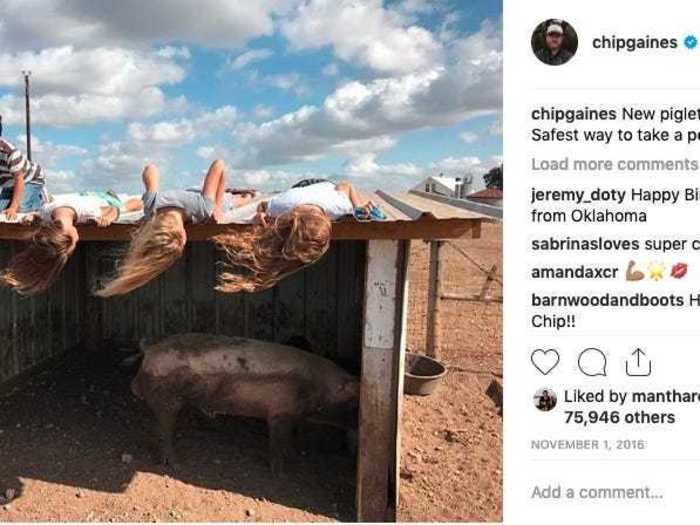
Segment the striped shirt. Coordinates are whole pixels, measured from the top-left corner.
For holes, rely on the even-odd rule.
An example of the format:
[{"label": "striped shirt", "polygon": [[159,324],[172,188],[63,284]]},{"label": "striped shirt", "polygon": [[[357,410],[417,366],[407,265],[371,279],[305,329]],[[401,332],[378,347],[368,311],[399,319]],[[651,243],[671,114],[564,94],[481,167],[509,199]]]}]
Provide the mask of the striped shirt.
[{"label": "striped shirt", "polygon": [[28,160],[22,152],[12,144],[1,138],[0,139],[0,188],[14,186],[14,176],[20,172],[24,172],[24,181],[43,184],[44,182],[43,170],[39,165]]}]

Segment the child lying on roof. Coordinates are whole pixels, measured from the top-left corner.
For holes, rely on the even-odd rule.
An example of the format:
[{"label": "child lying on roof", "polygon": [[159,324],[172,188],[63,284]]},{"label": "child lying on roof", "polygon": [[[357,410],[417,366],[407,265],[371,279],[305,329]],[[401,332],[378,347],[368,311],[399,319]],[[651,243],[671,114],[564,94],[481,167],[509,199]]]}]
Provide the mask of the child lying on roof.
[{"label": "child lying on roof", "polygon": [[266,224],[269,218],[275,218],[300,206],[320,208],[330,220],[336,220],[345,216],[354,216],[360,219],[371,219],[382,220],[386,218],[374,202],[362,198],[353,185],[347,182],[334,183],[323,179],[310,179],[301,181],[288,190],[274,196],[267,202],[261,203],[258,207],[255,222],[259,224]]},{"label": "child lying on roof", "polygon": [[216,289],[223,292],[256,292],[272,287],[283,278],[319,260],[330,246],[332,221],[344,216],[360,213],[382,213],[371,201],[363,201],[353,186],[348,183],[333,184],[327,181],[315,181],[311,184],[294,187],[273,197],[258,206],[254,229],[217,235],[212,239],[225,254],[224,271],[219,273]]},{"label": "child lying on roof", "polygon": [[123,202],[112,192],[86,192],[82,194],[66,194],[53,196],[51,200],[43,205],[39,211],[23,217],[23,223],[37,227],[31,234],[29,246],[11,259],[8,266],[0,275],[0,285],[11,287],[22,295],[32,295],[46,290],[58,277],[75,249],[79,240],[79,236],[76,225],[92,223],[102,227],[108,226],[118,218],[121,210],[132,211],[141,209],[141,199],[133,198]]},{"label": "child lying on roof", "polygon": [[119,266],[116,278],[95,294],[104,297],[125,294],[144,285],[168,269],[183,255],[187,240],[185,225],[189,224],[218,223],[221,216],[225,184],[224,162],[216,159],[211,165],[203,181],[201,191],[190,191],[185,189],[161,190],[159,169],[154,165],[148,165],[143,169],[142,178],[145,190],[143,195],[144,217],[142,224],[131,241],[127,254]]}]

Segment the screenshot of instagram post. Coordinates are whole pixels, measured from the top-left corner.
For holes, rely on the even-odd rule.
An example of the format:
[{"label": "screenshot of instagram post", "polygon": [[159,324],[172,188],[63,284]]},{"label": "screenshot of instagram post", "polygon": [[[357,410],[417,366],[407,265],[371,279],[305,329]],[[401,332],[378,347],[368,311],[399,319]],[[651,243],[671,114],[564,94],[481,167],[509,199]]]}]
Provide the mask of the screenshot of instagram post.
[{"label": "screenshot of instagram post", "polygon": [[700,210],[700,90],[697,5],[686,2],[506,2],[504,18],[504,101],[505,157],[511,174],[505,208],[505,448],[505,523],[691,523],[696,492],[693,481],[700,457],[696,440],[700,400],[697,373],[700,362],[700,236],[697,215]]},{"label": "screenshot of instagram post", "polygon": [[[500,523],[504,521],[504,417],[512,417],[513,478],[523,480],[509,495],[527,509],[511,523],[524,523],[566,501],[546,499],[555,487],[604,486],[568,475],[599,460],[616,460],[608,486],[649,489],[649,499],[674,497],[659,477],[672,473],[635,460],[686,461],[684,435],[692,405],[642,404],[631,396],[694,370],[693,363],[672,358],[695,326],[690,295],[696,276],[691,215],[681,177],[690,173],[692,142],[676,141],[672,134],[693,130],[684,105],[661,92],[647,108],[620,90],[618,101],[646,117],[628,123],[614,100],[563,90],[579,74],[592,86],[610,85],[638,57],[638,69],[624,73],[626,85],[663,85],[692,67],[690,50],[676,66],[668,66],[684,46],[648,57],[607,50],[594,58],[590,38],[634,31],[599,12],[569,14],[564,5],[539,14],[494,0],[0,0],[0,523],[228,523],[389,522]],[[513,77],[513,152],[511,259],[511,384],[503,384],[504,9],[513,9]],[[541,302],[562,294],[586,301],[637,295],[655,306],[531,305],[531,292]],[[607,142],[531,141],[528,128],[616,134]],[[645,216],[606,224],[555,222],[551,217],[580,207],[588,212]],[[617,368],[639,346],[637,372],[650,360],[653,376],[625,383]],[[530,449],[528,443],[599,442],[598,450]],[[578,377],[573,355],[579,346],[599,349],[585,358],[592,377]],[[605,249],[583,252],[562,243],[597,236]],[[650,134],[671,133],[666,143],[640,141],[636,126]],[[633,184],[657,200],[629,200]],[[651,14],[646,32],[667,36]],[[604,442],[615,448],[621,439],[629,448],[603,453]],[[608,120],[570,119],[584,111]],[[624,418],[637,411],[641,420],[629,425]],[[567,36],[548,48],[555,31]],[[622,159],[631,163],[629,171],[617,172]],[[518,394],[504,410],[507,391]],[[590,167],[607,159],[614,168]],[[636,134],[618,139],[616,128]],[[628,283],[625,272],[644,277]]]}]

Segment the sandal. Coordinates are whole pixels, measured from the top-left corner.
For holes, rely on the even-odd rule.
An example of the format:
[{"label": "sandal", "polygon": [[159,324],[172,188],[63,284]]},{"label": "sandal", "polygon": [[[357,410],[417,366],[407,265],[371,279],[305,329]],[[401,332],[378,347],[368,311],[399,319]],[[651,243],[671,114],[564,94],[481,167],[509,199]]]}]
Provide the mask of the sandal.
[{"label": "sandal", "polygon": [[370,204],[369,215],[372,220],[379,221],[384,221],[388,219],[386,215],[376,204]]},{"label": "sandal", "polygon": [[368,222],[372,221],[370,212],[364,207],[356,207],[353,212],[353,217],[359,222]]}]

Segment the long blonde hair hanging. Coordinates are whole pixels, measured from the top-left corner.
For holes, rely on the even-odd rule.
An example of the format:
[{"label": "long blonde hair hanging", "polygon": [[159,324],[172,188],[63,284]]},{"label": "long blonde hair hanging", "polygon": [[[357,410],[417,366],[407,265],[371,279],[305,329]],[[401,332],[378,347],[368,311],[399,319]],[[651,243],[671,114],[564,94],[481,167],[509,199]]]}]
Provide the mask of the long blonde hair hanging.
[{"label": "long blonde hair hanging", "polygon": [[51,223],[40,227],[31,236],[29,246],[14,256],[9,262],[7,268],[0,273],[0,286],[13,288],[18,294],[29,296],[45,291],[54,283],[67,263],[71,254],[72,238],[63,231],[59,225]]},{"label": "long blonde hair hanging", "polygon": [[116,295],[122,295],[142,286],[154,279],[173,265],[183,254],[185,241],[182,237],[182,215],[177,211],[165,211],[156,214],[150,218],[135,232],[126,255],[117,270],[117,277],[95,294],[101,297],[108,297]]},{"label": "long blonde hair hanging", "polygon": [[231,293],[242,292],[258,292],[272,287],[283,278],[298,270],[319,260],[326,252],[330,244],[332,223],[323,211],[307,207],[298,207],[285,214],[278,216],[271,224],[264,226],[256,226],[249,230],[214,236],[213,241],[224,254],[223,271],[219,272],[216,290]]}]

